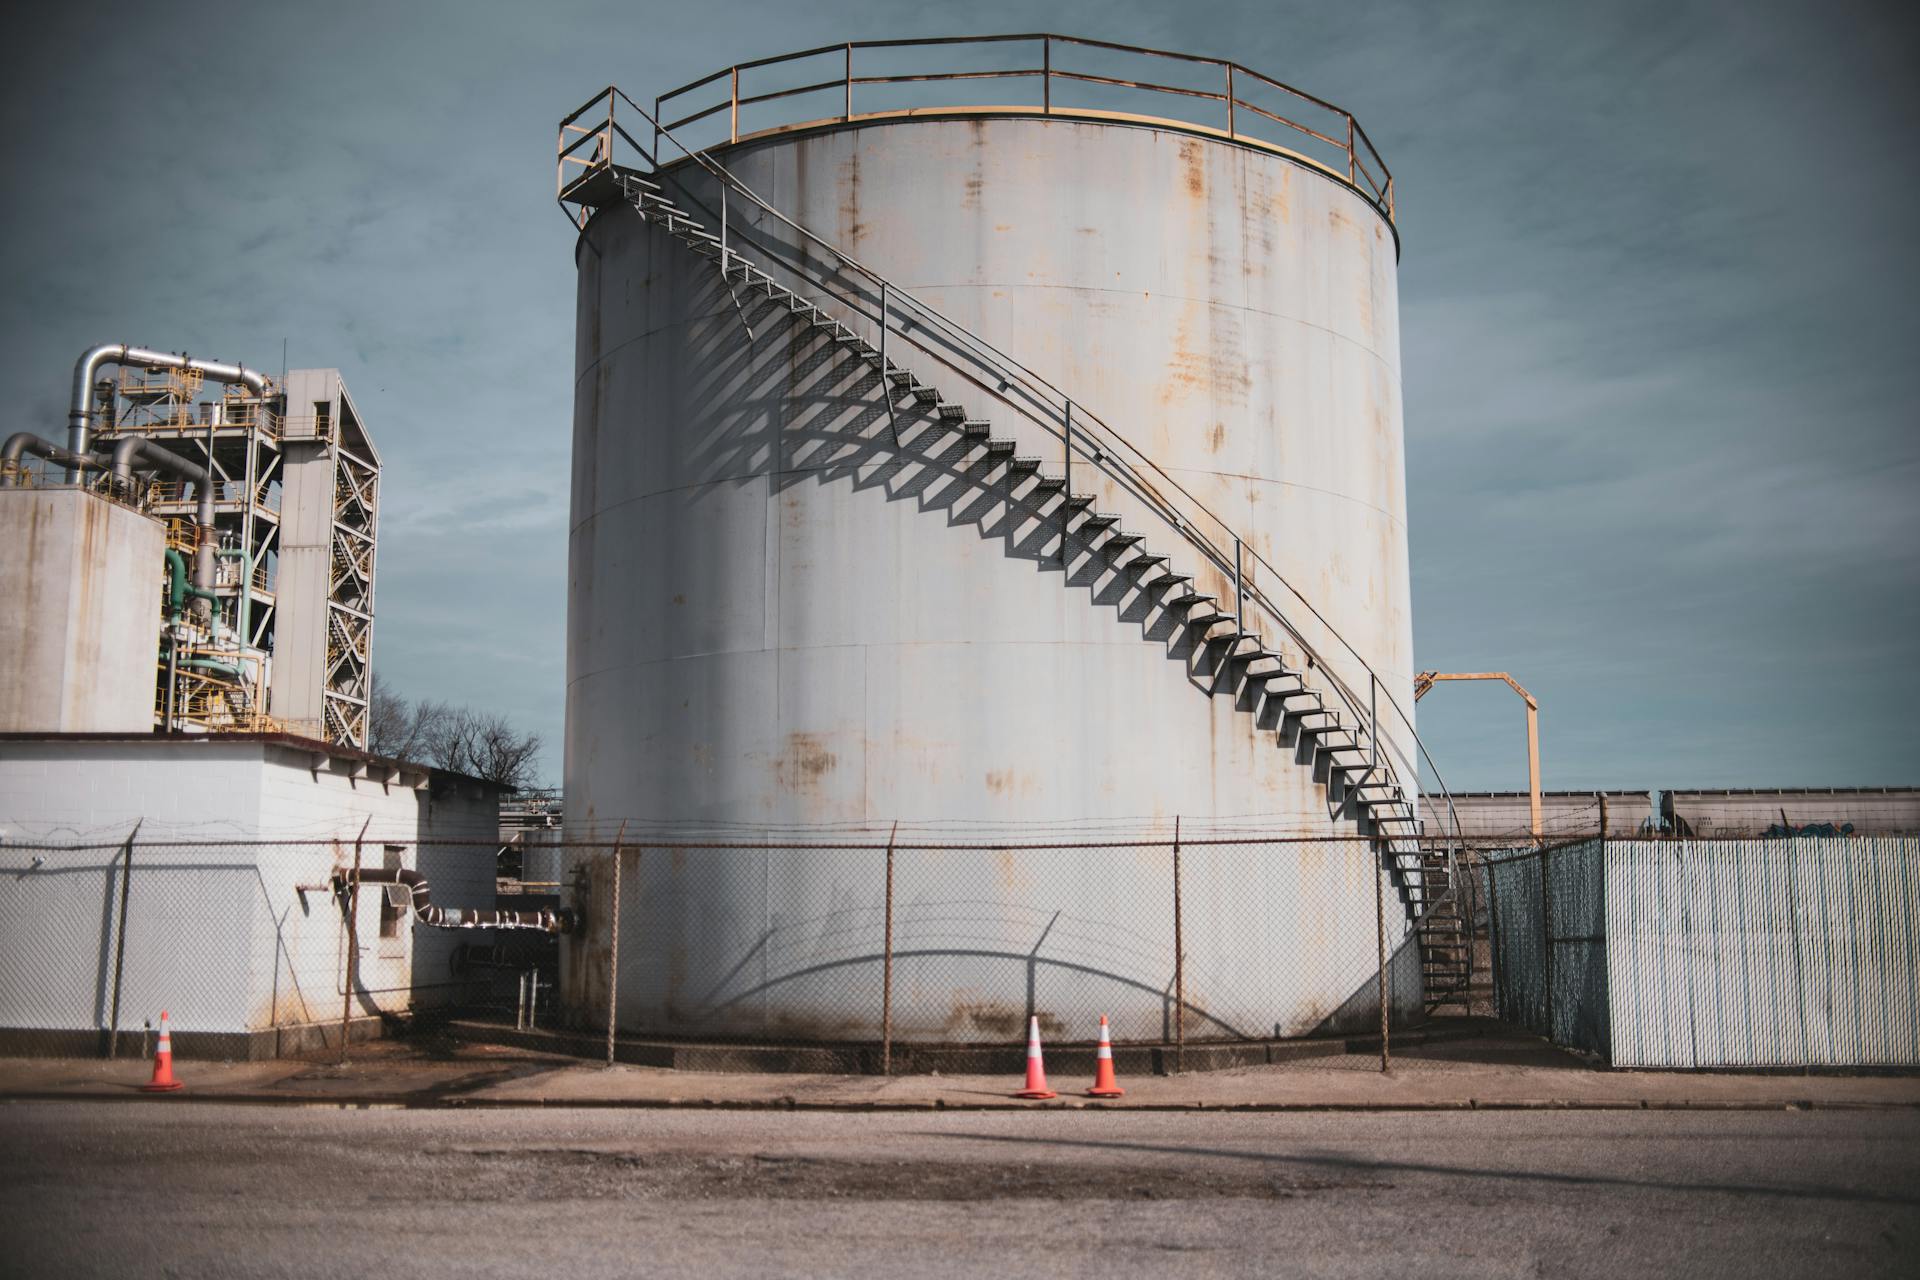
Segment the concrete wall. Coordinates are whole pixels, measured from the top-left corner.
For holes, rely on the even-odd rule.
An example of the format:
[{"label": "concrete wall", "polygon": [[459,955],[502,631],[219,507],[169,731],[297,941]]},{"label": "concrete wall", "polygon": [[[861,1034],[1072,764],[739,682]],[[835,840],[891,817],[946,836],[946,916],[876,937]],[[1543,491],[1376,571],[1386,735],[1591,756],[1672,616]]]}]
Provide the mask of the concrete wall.
[{"label": "concrete wall", "polygon": [[[284,443],[281,524],[277,586],[277,614],[271,699],[272,715],[317,738],[323,734],[327,633],[327,601],[330,587],[335,473],[331,447],[325,440],[290,438]],[[340,422],[341,379],[336,369],[291,370],[285,385],[289,419],[312,419],[318,405],[325,405],[331,423]]]},{"label": "concrete wall", "polygon": [[[198,739],[0,741],[0,1029],[83,1032],[105,1025],[121,881],[120,844],[140,821],[131,879],[121,1026],[135,1027],[167,1007],[183,1036],[217,1036],[220,1053],[255,1053],[263,1030],[332,1023],[341,1016],[346,963],[341,913],[323,886],[335,869],[352,865],[354,839],[366,824],[365,867],[416,867],[430,877],[437,903],[489,907],[493,901],[492,834],[498,819],[494,789],[446,775],[397,780],[348,756],[257,740],[215,737]],[[487,942],[491,935],[417,928],[402,918],[396,937],[381,937],[379,890],[367,889],[359,903],[359,1018],[405,1011],[453,999],[450,960],[460,942]],[[420,846],[418,840],[470,840],[474,846]]]},{"label": "concrete wall", "polygon": [[115,502],[79,489],[0,488],[0,663],[0,732],[141,732],[153,727],[165,542],[162,523]]},{"label": "concrete wall", "polygon": [[[1626,837],[1643,834],[1647,822],[1654,816],[1651,792],[1551,791],[1542,794],[1542,831],[1547,840],[1569,839],[1598,833],[1601,795],[1607,797],[1607,834]],[[1523,791],[1504,792],[1459,792],[1452,796],[1463,837],[1469,841],[1519,847],[1530,842],[1531,822],[1530,795]],[[1434,831],[1443,830],[1446,818],[1444,797],[1426,796],[1423,803]]]},{"label": "concrete wall", "polygon": [[1920,788],[1793,788],[1774,790],[1667,790],[1662,799],[1662,811],[1672,831],[1706,838],[1757,835],[1786,821],[1798,828],[1816,824],[1853,825],[1855,834],[1920,834]]}]

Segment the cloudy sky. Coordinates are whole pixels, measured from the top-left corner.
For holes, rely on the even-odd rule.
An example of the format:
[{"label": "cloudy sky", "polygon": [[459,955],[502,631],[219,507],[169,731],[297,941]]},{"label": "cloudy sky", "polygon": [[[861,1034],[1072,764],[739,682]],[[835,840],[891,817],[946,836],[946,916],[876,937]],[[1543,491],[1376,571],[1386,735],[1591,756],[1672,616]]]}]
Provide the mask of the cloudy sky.
[{"label": "cloudy sky", "polygon": [[[1915,221],[1920,45],[1909,6],[1854,3],[1347,4],[975,3],[963,7],[857,3],[477,3],[45,5],[6,47],[0,375],[18,428],[59,432],[73,358],[94,341],[130,341],[265,366],[340,366],[385,457],[376,667],[405,693],[497,706],[546,737],[557,782],[561,722],[573,276],[570,233],[551,201],[553,122],[608,81],[644,97],[731,62],[844,39],[1047,29],[1231,58],[1351,108],[1395,171],[1404,243],[1401,284],[1417,657],[1423,668],[1511,670],[1540,697],[1549,787],[1920,784],[1920,318]],[[1521,709],[1502,687],[1446,688],[1422,704],[1422,725],[1456,790],[1524,785]]]}]

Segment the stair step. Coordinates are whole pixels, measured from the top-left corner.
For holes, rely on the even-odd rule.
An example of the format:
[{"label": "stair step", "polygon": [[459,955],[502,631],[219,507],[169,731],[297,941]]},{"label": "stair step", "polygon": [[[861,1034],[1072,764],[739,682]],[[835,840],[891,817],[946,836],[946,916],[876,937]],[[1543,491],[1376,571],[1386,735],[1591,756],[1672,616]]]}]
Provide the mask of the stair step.
[{"label": "stair step", "polygon": [[892,406],[903,397],[932,408],[939,422],[956,428],[1015,476],[1035,478],[1030,492],[1064,495],[1056,516],[1065,511],[1089,541],[1167,606],[1185,610],[1185,626],[1198,627],[1206,645],[1225,645],[1224,662],[1262,685],[1262,691],[1300,722],[1299,732],[1348,779],[1347,786],[1371,820],[1370,839],[1379,846],[1419,939],[1426,1006],[1447,1003],[1446,994],[1465,985],[1471,976],[1472,932],[1462,917],[1450,866],[1427,851],[1417,834],[1422,821],[1398,784],[1378,778],[1377,741],[1362,741],[1359,725],[1341,725],[1341,713],[1327,707],[1324,692],[1307,687],[1305,672],[1287,670],[1282,653],[1267,649],[1261,636],[1238,625],[1220,636],[1205,633],[1236,618],[1214,595],[1198,592],[1193,576],[1173,573],[1169,556],[1139,553],[1145,535],[1119,528],[1120,515],[1094,510],[1098,495],[1071,493],[1068,477],[1045,475],[1041,457],[1016,455],[1016,440],[994,438],[989,421],[968,418],[963,405],[943,400],[937,389],[883,358],[871,341],[775,280],[769,273],[731,250],[695,216],[666,197],[657,184],[635,176],[615,174],[621,189],[644,220],[663,228],[695,254],[718,261],[725,280],[765,286],[769,302],[777,296],[790,312],[879,370]]}]

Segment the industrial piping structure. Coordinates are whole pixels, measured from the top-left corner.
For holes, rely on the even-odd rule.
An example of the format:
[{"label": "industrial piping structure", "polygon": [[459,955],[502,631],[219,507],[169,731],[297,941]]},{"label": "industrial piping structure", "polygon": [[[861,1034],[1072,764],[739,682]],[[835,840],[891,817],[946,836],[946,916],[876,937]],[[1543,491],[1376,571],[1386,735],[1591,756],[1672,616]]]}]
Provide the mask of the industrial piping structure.
[{"label": "industrial piping structure", "polygon": [[[94,385],[99,371],[108,364],[186,372],[217,383],[244,385],[255,397],[266,398],[271,383],[264,375],[240,365],[192,358],[183,354],[166,353],[122,344],[105,344],[89,349],[75,362],[68,422],[68,450],[75,455],[86,455],[91,430],[94,396],[111,403],[112,384]],[[79,481],[79,474],[71,469],[66,477],[70,484]]]},{"label": "industrial piping structure", "polygon": [[[28,432],[14,433],[0,449],[0,492],[28,489],[0,519],[21,551],[0,564],[0,576],[25,599],[51,589],[67,601],[16,620],[24,666],[46,665],[0,683],[0,729],[11,731],[126,731],[143,725],[188,732],[285,731],[355,748],[366,745],[379,459],[335,370],[293,370],[283,387],[249,366],[115,343],[89,347],[73,365],[66,448]],[[110,693],[35,695],[33,686],[99,682],[86,663],[117,669]],[[165,582],[164,614],[148,650],[144,580]],[[156,551],[141,519],[110,518],[107,510],[134,511],[164,532]],[[64,469],[57,479],[21,465],[27,455]],[[206,381],[226,389],[217,401],[193,401]],[[125,669],[148,663],[148,693]],[[33,563],[35,557],[68,556],[68,564]],[[290,394],[313,415],[289,413]],[[109,366],[134,371],[103,378]]]},{"label": "industrial piping structure", "polygon": [[556,935],[574,932],[578,925],[578,915],[571,907],[554,910],[515,910],[452,908],[432,905],[429,882],[421,872],[411,869],[366,868],[352,871],[336,871],[333,877],[333,892],[349,912],[357,897],[355,886],[359,884],[392,885],[407,891],[412,914],[420,925],[445,929],[482,929],[533,930]]},{"label": "industrial piping structure", "polygon": [[[557,194],[580,235],[566,785],[570,826],[590,832],[631,817],[679,831],[919,820],[1040,825],[1185,813],[1256,820],[1269,829],[1353,837],[1378,851],[1431,1002],[1460,989],[1467,971],[1449,848],[1424,846],[1412,777],[1426,753],[1412,725],[1391,180],[1351,115],[1234,64],[1052,35],[963,41],[852,42],[730,68],[656,99],[651,112],[611,87],[560,123]],[[823,919],[776,917],[761,853],[744,844],[705,857],[716,891],[664,859],[646,863],[639,931],[665,984],[619,991],[623,1029],[743,1032],[756,1020],[849,1033],[819,974],[763,974],[752,1000],[724,998],[729,982],[779,937],[827,929]],[[1245,977],[1250,994],[1206,1011],[1218,1023],[1295,1034],[1336,1024],[1353,990],[1283,991],[1303,966],[1304,927],[1217,940],[1204,962]],[[1018,921],[1072,899],[1078,879],[1038,874],[969,921],[1009,946],[930,960],[923,980],[962,998],[1027,973]],[[1029,106],[919,106],[855,114],[855,88],[1024,76],[1042,92]],[[1321,871],[1278,857],[1219,866],[1207,892],[1316,895],[1374,918],[1367,883],[1309,884]],[[855,53],[1030,41],[1037,66],[860,75]],[[1221,104],[1225,125],[1076,106],[1064,92],[1092,84]],[[1087,50],[1175,62],[1222,76],[1225,90],[1191,90],[1066,65]],[[1142,1039],[1161,1028],[1160,976],[1113,959],[1116,1035]],[[858,867],[822,849],[810,851],[800,894],[835,903],[857,895]],[[744,109],[824,95],[832,113],[742,127]],[[1320,160],[1254,136],[1265,119],[1340,151]],[[1311,127],[1253,102],[1288,94],[1334,121]],[[911,1040],[992,1034],[939,1019],[893,1029]],[[1122,431],[1088,406],[1087,396],[1154,415]],[[757,91],[742,79],[778,63],[803,86]],[[1311,956],[1324,967],[1373,980],[1372,956]],[[970,883],[958,860],[927,901],[961,899]],[[1150,937],[1158,922],[1122,912],[1102,926]],[[1060,603],[1060,584],[1089,593],[1094,617]],[[681,128],[724,120],[718,140],[682,138]]]}]

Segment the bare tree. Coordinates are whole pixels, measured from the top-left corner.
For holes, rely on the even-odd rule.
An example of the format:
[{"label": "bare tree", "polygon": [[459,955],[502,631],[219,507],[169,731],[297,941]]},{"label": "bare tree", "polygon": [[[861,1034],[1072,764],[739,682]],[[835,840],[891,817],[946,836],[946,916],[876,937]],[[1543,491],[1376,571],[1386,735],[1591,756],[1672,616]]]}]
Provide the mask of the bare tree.
[{"label": "bare tree", "polygon": [[538,734],[517,732],[505,717],[428,699],[412,702],[393,691],[374,676],[369,706],[369,749],[376,754],[392,758],[422,761],[444,769],[491,781],[510,789],[521,789],[535,782],[535,766],[543,744]]},{"label": "bare tree", "polygon": [[373,754],[402,759],[411,736],[412,709],[407,699],[393,692],[377,673],[371,677],[367,720],[368,748]]},{"label": "bare tree", "polygon": [[414,718],[419,724],[424,758],[441,768],[488,780],[511,790],[531,785],[542,742],[537,733],[519,733],[504,716],[425,701],[414,708]]}]

